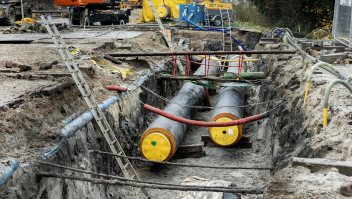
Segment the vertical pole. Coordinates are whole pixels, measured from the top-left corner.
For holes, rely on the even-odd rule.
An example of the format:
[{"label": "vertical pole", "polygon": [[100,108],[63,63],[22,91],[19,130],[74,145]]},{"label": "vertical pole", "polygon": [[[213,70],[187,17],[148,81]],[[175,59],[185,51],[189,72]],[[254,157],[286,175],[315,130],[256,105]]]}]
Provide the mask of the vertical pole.
[{"label": "vertical pole", "polygon": [[24,22],[24,13],[23,4],[23,0],[21,0],[21,5],[22,19],[22,23],[21,26]]},{"label": "vertical pole", "polygon": [[350,5],[350,38],[348,46],[349,46],[349,49],[351,49],[351,45],[352,35],[352,28],[351,30],[352,26],[352,5],[351,1],[349,1]]},{"label": "vertical pole", "polygon": [[223,25],[223,17],[221,7],[219,7],[220,9],[221,21],[222,25],[223,37],[223,51],[225,51],[225,39],[224,34],[225,36],[224,30],[225,32]]}]

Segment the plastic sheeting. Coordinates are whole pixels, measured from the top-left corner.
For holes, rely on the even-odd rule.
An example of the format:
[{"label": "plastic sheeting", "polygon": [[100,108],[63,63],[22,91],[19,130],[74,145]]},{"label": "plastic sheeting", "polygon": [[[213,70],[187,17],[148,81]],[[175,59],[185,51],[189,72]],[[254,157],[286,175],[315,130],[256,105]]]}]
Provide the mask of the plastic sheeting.
[{"label": "plastic sheeting", "polygon": [[[186,191],[188,192],[182,191],[178,191],[176,195],[176,199],[223,199],[224,195],[224,193],[223,192],[219,192],[191,191]],[[187,178],[180,184],[184,185],[203,186],[220,186],[227,187],[229,186],[233,183],[231,182],[219,180],[210,180],[202,178],[196,176],[192,176],[192,177]]]}]

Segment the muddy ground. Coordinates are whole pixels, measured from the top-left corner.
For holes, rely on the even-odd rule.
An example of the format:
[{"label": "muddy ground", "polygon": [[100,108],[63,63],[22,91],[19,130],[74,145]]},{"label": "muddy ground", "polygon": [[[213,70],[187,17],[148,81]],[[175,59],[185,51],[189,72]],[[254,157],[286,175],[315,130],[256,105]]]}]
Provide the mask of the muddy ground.
[{"label": "muddy ground", "polygon": [[[206,157],[197,158],[171,159],[171,162],[206,165],[265,167],[274,166],[273,171],[243,170],[222,170],[190,168],[144,164],[132,161],[142,180],[179,184],[188,177],[196,176],[212,180],[223,180],[232,182],[234,186],[265,188],[264,195],[238,194],[242,198],[342,198],[339,192],[340,185],[351,178],[339,173],[335,168],[314,173],[302,167],[289,167],[290,157],[323,158],[342,161],[351,160],[350,134],[351,128],[347,122],[351,119],[352,111],[351,94],[341,86],[334,87],[330,96],[329,111],[329,125],[323,128],[323,96],[327,84],[337,77],[321,69],[317,70],[320,74],[314,74],[306,103],[303,102],[306,80],[313,63],[308,60],[302,65],[301,56],[297,53],[292,56],[272,55],[255,56],[260,60],[251,64],[249,71],[265,71],[268,78],[259,86],[246,87],[246,104],[280,99],[293,100],[271,113],[269,118],[244,125],[244,135],[250,136],[252,149],[212,147],[204,147]],[[70,76],[62,77],[42,74],[67,74],[68,70],[51,40],[47,39],[35,39],[29,43],[15,43],[0,44],[0,85],[0,167],[7,165],[10,159],[16,159],[20,165],[32,164],[17,170],[14,174],[0,189],[1,198],[131,198],[131,189],[117,186],[99,185],[83,182],[50,178],[37,179],[35,175],[40,171],[63,172],[70,175],[74,172],[33,164],[43,156],[63,139],[63,145],[58,152],[49,158],[49,162],[77,168],[116,175],[121,173],[113,158],[102,155],[90,154],[90,149],[110,151],[95,122],[91,121],[69,138],[63,138],[61,131],[68,123],[88,110],[82,97]],[[134,74],[124,78],[117,71],[113,72],[107,69],[102,70],[86,59],[89,55],[102,59],[102,53],[131,52],[165,52],[169,51],[159,35],[154,42],[152,36],[156,29],[143,29],[141,35],[123,40],[115,38],[123,31],[126,36],[131,29],[109,28],[98,28],[81,38],[64,39],[66,43],[86,53],[74,57],[99,104],[118,93],[104,89],[105,85],[124,85],[134,87],[142,77],[162,66],[166,70],[171,70],[170,64],[166,64],[170,57],[145,57],[124,59],[118,67],[133,70]],[[106,116],[127,155],[142,157],[138,147],[140,137],[156,115],[142,109],[140,103],[135,98],[158,108],[163,108],[167,103],[141,87],[130,96],[125,96],[107,110]],[[179,49],[186,48],[193,51],[208,50],[222,50],[222,34],[218,32],[206,32],[172,29],[173,42],[178,43],[181,39],[185,39]],[[162,81],[153,75],[145,79],[143,85],[164,97],[171,99],[183,85],[184,81]],[[286,51],[286,47],[257,45],[262,34],[248,30],[239,30],[231,32],[246,48],[260,50],[267,49]],[[183,145],[202,143],[200,137],[209,133],[207,128],[193,126],[188,128],[182,141]],[[267,104],[245,107],[245,117],[262,113],[275,107],[284,101],[276,101]],[[148,189],[149,194],[154,198],[175,198],[176,191]],[[13,71],[5,67],[9,61],[30,66],[31,70]],[[196,112],[193,119],[208,122],[213,111],[205,110]],[[348,74],[352,73],[351,65],[335,65],[338,69]],[[61,33],[78,34],[82,28],[63,29]],[[56,60],[59,62],[46,70],[39,70],[40,66]],[[114,37],[95,38],[100,31],[107,31],[106,35],[114,35]],[[17,39],[31,37],[31,34],[18,34]],[[218,96],[214,95],[209,97],[213,106]],[[109,48],[107,42],[113,42],[115,47]],[[237,49],[237,44],[233,43],[233,49]],[[0,40],[6,36],[0,33]],[[124,44],[130,47],[123,49]]]}]

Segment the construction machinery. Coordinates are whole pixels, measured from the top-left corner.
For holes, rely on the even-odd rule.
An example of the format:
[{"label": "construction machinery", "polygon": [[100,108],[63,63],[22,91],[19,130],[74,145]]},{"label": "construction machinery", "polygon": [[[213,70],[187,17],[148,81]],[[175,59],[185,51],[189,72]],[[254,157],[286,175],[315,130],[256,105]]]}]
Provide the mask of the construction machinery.
[{"label": "construction machinery", "polygon": [[[22,11],[21,13],[21,0],[1,0],[0,3],[0,25],[11,25],[15,24],[16,20],[21,18]],[[26,18],[30,18],[32,14],[32,12],[30,4],[29,5],[28,0],[23,0],[24,17]]]},{"label": "construction machinery", "polygon": [[[188,4],[191,2],[188,0],[153,0],[151,1],[160,19],[172,19],[176,20],[180,17],[179,12],[180,8],[180,4]],[[156,21],[154,14],[152,10],[149,5],[148,0],[143,0],[143,7],[141,16],[141,20],[138,21],[138,23],[148,22],[152,22]]]},{"label": "construction machinery", "polygon": [[[208,25],[221,26],[224,21],[234,21],[235,15],[232,3],[225,0],[221,1],[216,1],[212,2],[207,0],[197,3],[195,1],[185,0],[151,0],[156,10],[158,15],[161,19],[168,20],[177,20],[180,22],[184,21],[184,16],[187,16],[187,19],[197,24],[202,25]],[[155,21],[155,18],[151,10],[149,5],[147,4],[147,0],[144,0],[142,13],[140,22],[138,23],[145,22]]]},{"label": "construction machinery", "polygon": [[224,20],[225,21],[234,21],[235,17],[235,12],[233,8],[233,4],[225,0],[221,1],[216,1],[212,2],[207,0],[199,3],[199,4],[205,6],[204,13],[204,14],[206,18],[204,24],[208,25],[221,26]]},{"label": "construction machinery", "polygon": [[121,6],[125,3],[120,0],[54,0],[54,4],[60,6],[69,6],[68,12],[70,24],[77,25],[83,25],[88,24],[86,25],[92,24],[96,22],[100,22],[102,26],[103,25],[109,25],[113,24],[115,25],[128,23],[130,14],[131,14],[130,9],[124,10],[120,10]]}]

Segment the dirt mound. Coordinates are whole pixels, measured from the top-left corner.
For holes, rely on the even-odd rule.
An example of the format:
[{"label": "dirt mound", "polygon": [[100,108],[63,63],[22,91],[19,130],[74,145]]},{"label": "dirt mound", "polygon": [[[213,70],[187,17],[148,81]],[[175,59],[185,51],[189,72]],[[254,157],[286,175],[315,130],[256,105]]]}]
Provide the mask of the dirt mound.
[{"label": "dirt mound", "polygon": [[305,37],[308,39],[319,39],[330,40],[334,39],[332,34],[322,29],[317,28],[317,29],[314,30]]}]

